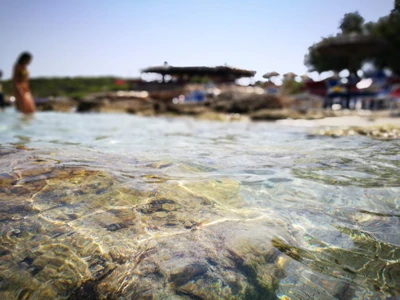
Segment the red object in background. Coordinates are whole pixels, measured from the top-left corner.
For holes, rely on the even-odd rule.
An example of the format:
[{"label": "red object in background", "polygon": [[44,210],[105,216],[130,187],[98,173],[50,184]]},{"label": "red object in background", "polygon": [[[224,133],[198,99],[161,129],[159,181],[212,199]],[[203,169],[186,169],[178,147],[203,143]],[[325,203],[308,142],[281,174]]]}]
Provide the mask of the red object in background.
[{"label": "red object in background", "polygon": [[306,90],[311,94],[322,96],[326,96],[327,92],[327,87],[325,82],[323,81],[313,82],[315,81],[307,81],[305,82]]},{"label": "red object in background", "polygon": [[394,98],[400,98],[400,87],[398,87],[396,88],[390,92],[390,96]]},{"label": "red object in background", "polygon": [[115,80],[114,84],[119,85],[125,85],[126,84],[125,80],[118,79],[116,80]]}]

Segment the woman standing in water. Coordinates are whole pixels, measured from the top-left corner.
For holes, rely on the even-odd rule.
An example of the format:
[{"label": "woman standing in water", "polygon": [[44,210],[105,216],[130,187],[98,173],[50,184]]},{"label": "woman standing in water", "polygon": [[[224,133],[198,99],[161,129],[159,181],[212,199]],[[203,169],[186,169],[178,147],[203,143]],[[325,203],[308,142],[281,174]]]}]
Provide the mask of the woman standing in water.
[{"label": "woman standing in water", "polygon": [[16,99],[16,106],[17,110],[23,113],[27,114],[35,112],[36,109],[34,100],[31,93],[29,83],[29,74],[27,68],[32,59],[32,55],[27,52],[23,52],[19,57],[14,67],[13,72],[13,77],[14,95]]}]

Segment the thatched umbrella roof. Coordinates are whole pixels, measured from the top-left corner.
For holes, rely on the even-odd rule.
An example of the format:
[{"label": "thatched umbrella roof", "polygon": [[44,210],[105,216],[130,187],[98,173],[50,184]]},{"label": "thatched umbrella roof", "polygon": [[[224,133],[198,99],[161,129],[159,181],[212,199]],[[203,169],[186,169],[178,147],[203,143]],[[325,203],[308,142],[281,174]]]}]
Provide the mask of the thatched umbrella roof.
[{"label": "thatched umbrella roof", "polygon": [[225,66],[210,67],[200,66],[178,67],[170,66],[166,64],[162,66],[150,67],[142,70],[142,73],[157,73],[163,75],[192,75],[201,76],[224,75],[231,75],[237,78],[246,77],[253,77],[256,73],[256,71],[241,69]]},{"label": "thatched umbrella roof", "polygon": [[272,71],[273,72],[269,72],[263,75],[263,78],[270,79],[268,78],[279,76],[280,74],[278,72]]},{"label": "thatched umbrella roof", "polygon": [[286,78],[287,80],[287,78],[291,78],[292,79],[298,76],[298,75],[292,72],[289,72],[283,75],[285,79]]},{"label": "thatched umbrella roof", "polygon": [[317,51],[322,54],[330,56],[343,57],[349,57],[349,58],[361,56],[367,56],[376,54],[381,52],[388,48],[388,43],[381,39],[356,33],[352,33],[350,34],[344,35],[327,39],[321,42],[315,46]]},{"label": "thatched umbrella roof", "polygon": [[347,58],[348,62],[349,75],[348,79],[348,87],[346,95],[347,101],[346,107],[349,108],[351,94],[352,74],[356,75],[357,67],[357,60],[367,58],[371,56],[382,52],[389,48],[389,46],[387,42],[381,39],[357,33],[349,33],[351,34],[342,35],[326,39],[315,46],[315,50],[324,55],[334,57],[340,57]]}]

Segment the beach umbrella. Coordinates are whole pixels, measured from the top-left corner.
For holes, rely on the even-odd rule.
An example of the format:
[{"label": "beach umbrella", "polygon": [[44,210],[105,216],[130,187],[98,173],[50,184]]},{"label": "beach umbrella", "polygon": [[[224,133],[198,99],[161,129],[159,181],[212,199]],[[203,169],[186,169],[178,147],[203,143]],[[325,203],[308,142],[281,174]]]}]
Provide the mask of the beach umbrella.
[{"label": "beach umbrella", "polygon": [[356,33],[350,33],[352,34],[343,35],[325,40],[320,43],[316,45],[316,50],[320,53],[324,55],[335,57],[346,57],[351,59],[359,57],[366,57],[378,54],[387,49],[388,45],[386,41],[381,39],[360,34]]},{"label": "beach umbrella", "polygon": [[347,59],[348,63],[347,63],[349,72],[348,83],[348,92],[346,97],[347,103],[346,105],[348,109],[351,95],[350,92],[350,88],[352,83],[351,79],[353,75],[357,76],[356,63],[359,58],[367,58],[384,51],[389,48],[387,42],[381,39],[356,33],[351,33],[349,34],[339,36],[325,40],[315,46],[316,51],[321,54],[332,57],[343,57]]},{"label": "beach umbrella", "polygon": [[274,72],[269,72],[263,75],[263,78],[270,79],[271,77],[275,77],[281,75],[277,72],[273,71]]},{"label": "beach umbrella", "polygon": [[283,75],[285,79],[293,79],[298,76],[298,75],[292,72],[289,72]]}]

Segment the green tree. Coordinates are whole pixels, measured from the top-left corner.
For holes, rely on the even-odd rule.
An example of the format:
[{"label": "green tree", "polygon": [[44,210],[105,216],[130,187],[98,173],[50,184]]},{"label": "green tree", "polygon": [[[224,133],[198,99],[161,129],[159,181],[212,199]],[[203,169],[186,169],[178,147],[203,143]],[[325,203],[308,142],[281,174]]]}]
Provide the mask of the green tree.
[{"label": "green tree", "polygon": [[[313,46],[309,47],[309,50],[305,57],[304,62],[307,67],[310,71],[316,71],[320,73],[326,71],[335,71],[340,72],[348,67],[348,59],[344,57],[328,57],[318,52],[315,47],[315,43]],[[334,37],[323,38],[322,42],[329,42],[329,40],[336,38]]]},{"label": "green tree", "polygon": [[345,14],[342,20],[341,21],[339,28],[341,29],[342,34],[359,33],[360,35],[363,31],[364,19],[356,10],[356,12],[350,13]]},{"label": "green tree", "polygon": [[375,23],[372,22],[365,25],[367,31],[369,35],[382,39],[386,41],[388,45],[388,49],[380,54],[376,55],[371,59],[374,64],[377,68],[388,68],[398,75],[400,75],[400,16],[400,0],[395,0],[394,8],[391,13],[387,16],[381,18]]},{"label": "green tree", "polygon": [[[328,56],[318,52],[316,48],[316,44],[312,45],[314,46],[309,47],[308,52],[305,56],[304,63],[308,67],[309,71],[316,71],[320,73],[326,71],[334,71],[339,72],[349,67],[349,62],[347,57],[342,57],[338,56],[336,57]],[[363,34],[364,28],[364,18],[357,12],[353,12],[345,14],[340,23],[339,28],[342,31],[334,36],[332,36],[323,38],[319,43],[327,43],[348,34],[355,33]],[[356,69],[360,69],[362,65],[363,57],[360,57],[357,61],[353,62]]]},{"label": "green tree", "polygon": [[[341,32],[334,36],[323,38],[321,42],[329,42],[329,40],[351,33],[357,33],[379,38],[386,41],[388,45],[388,49],[378,54],[367,57],[359,57],[353,68],[360,69],[364,61],[372,62],[378,68],[388,68],[400,76],[400,61],[399,57],[400,49],[400,0],[395,0],[393,9],[390,15],[381,18],[376,22],[370,22],[365,24],[363,17],[356,12],[345,14],[339,26]],[[304,62],[310,71],[316,71],[320,72],[332,70],[335,71],[340,71],[349,67],[347,58],[343,57],[332,57],[321,54],[316,50],[315,45],[309,48]]]},{"label": "green tree", "polygon": [[304,92],[305,88],[304,83],[302,82],[298,82],[294,80],[286,80],[282,83],[281,90],[281,94],[284,95],[291,95],[300,93]]},{"label": "green tree", "polygon": [[394,8],[392,12],[397,12],[395,11],[400,12],[400,0],[395,0],[394,4]]}]

